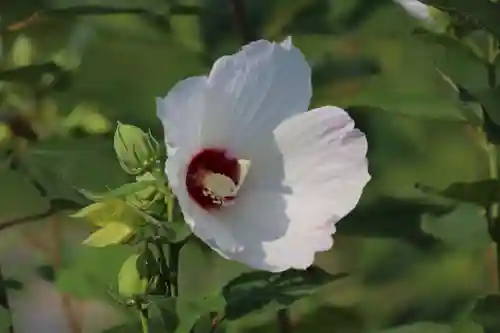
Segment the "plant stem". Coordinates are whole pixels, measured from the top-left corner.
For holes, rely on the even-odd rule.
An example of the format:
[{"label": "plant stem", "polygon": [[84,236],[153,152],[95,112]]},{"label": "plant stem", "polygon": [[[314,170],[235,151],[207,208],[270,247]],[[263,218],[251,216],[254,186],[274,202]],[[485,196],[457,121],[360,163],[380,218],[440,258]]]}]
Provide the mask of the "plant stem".
[{"label": "plant stem", "polygon": [[167,258],[165,252],[163,248],[163,244],[159,241],[157,241],[154,243],[157,249],[158,253],[161,273],[161,277],[164,283],[165,292],[168,297],[172,297],[172,287],[170,279],[170,269],[167,263]]},{"label": "plant stem", "polygon": [[[497,291],[500,286],[500,244],[498,243],[499,233],[499,227],[498,223],[499,213],[499,207],[498,203],[492,203],[487,210],[487,218],[490,230],[491,230],[496,251],[496,264],[495,262],[497,280],[495,283]],[[495,60],[498,55],[498,42],[494,36],[490,35],[488,38],[487,63],[487,75],[490,88],[495,88],[497,83]],[[496,145],[492,143],[488,143],[486,147],[488,156],[489,172],[489,179],[498,180],[498,159]]]},{"label": "plant stem", "polygon": [[178,279],[178,273],[179,263],[180,251],[184,243],[171,243],[169,249],[169,263],[168,265],[170,269],[170,274],[169,278],[172,291],[172,296],[179,296]]},{"label": "plant stem", "polygon": [[0,306],[1,306],[7,311],[10,318],[10,324],[8,329],[8,333],[14,333],[13,320],[13,318],[8,298],[7,288],[5,284],[5,282],[2,271],[1,266],[0,267]]},{"label": "plant stem", "polygon": [[149,323],[148,312],[147,308],[143,308],[142,304],[139,301],[137,305],[141,323],[142,333],[149,333]]}]

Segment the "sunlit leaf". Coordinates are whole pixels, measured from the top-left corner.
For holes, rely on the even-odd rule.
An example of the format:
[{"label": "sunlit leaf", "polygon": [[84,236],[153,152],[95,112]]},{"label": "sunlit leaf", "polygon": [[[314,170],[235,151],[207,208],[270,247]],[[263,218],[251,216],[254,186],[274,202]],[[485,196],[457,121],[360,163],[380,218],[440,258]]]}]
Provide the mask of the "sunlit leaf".
[{"label": "sunlit leaf", "polygon": [[105,224],[105,226],[91,234],[83,243],[84,244],[91,247],[103,247],[111,245],[121,244],[130,238],[134,232],[134,228],[126,223],[116,222],[110,222]]},{"label": "sunlit leaf", "polygon": [[118,199],[110,199],[94,203],[85,207],[71,215],[71,217],[78,218],[85,218],[97,226],[104,227],[112,221],[118,221],[130,225],[137,225],[141,223],[142,219],[135,209],[129,206],[125,201]]}]

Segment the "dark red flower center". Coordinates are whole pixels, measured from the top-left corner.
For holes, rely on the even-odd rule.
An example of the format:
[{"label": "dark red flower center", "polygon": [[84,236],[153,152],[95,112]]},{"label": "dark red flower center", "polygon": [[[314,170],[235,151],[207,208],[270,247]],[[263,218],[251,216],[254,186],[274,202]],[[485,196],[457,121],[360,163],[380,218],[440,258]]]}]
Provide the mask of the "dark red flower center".
[{"label": "dark red flower center", "polygon": [[230,203],[234,200],[234,196],[226,196],[222,197],[213,192],[212,189],[206,187],[206,177],[215,174],[222,175],[232,180],[235,185],[238,185],[240,169],[239,164],[237,159],[228,155],[227,151],[223,149],[209,148],[211,149],[205,149],[197,153],[191,160],[187,168],[186,183],[187,190],[191,198],[203,208],[209,210],[219,208],[226,204]]}]

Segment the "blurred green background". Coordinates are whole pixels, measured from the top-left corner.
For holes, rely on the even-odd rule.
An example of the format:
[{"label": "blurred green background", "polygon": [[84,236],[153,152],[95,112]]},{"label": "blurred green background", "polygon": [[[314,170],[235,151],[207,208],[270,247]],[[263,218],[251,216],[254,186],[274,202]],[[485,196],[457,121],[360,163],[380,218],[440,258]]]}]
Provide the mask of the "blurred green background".
[{"label": "blurred green background", "polygon": [[[117,120],[151,130],[161,139],[162,130],[155,116],[155,97],[165,95],[178,80],[207,72],[215,59],[222,55],[233,53],[250,39],[263,38],[280,41],[290,34],[313,68],[314,106],[329,104],[347,108],[359,127],[368,134],[370,167],[373,178],[356,210],[340,223],[332,251],[318,255],[316,264],[332,273],[349,272],[348,277],[325,287],[317,295],[299,302],[289,310],[294,332],[370,332],[414,322],[461,323],[470,309],[474,298],[494,288],[491,258],[486,245],[470,246],[468,239],[457,239],[459,246],[446,246],[421,230],[420,225],[426,213],[440,207],[414,187],[417,182],[440,188],[457,181],[471,181],[487,178],[487,158],[472,127],[467,124],[456,95],[435,69],[439,68],[473,90],[487,87],[486,73],[471,59],[411,35],[418,23],[391,1],[379,0],[175,0],[18,0],[0,2],[1,54],[0,116],[21,114],[32,121],[40,140],[23,145],[24,173],[4,166],[1,173],[0,211],[1,223],[46,211],[49,201],[37,192],[27,175],[46,185],[52,197],[66,197],[73,187],[100,190],[127,181],[115,158],[110,134]],[[3,229],[0,234],[0,252],[5,278],[22,281],[22,288],[9,289],[16,333],[101,332],[124,321],[126,316],[108,297],[91,289],[112,281],[117,269],[105,260],[119,254],[81,257],[81,241],[89,234],[89,226],[60,212],[39,220]],[[246,268],[224,260],[193,240],[182,250],[181,292],[194,295],[216,289]],[[264,311],[229,325],[229,332],[280,332],[276,313]],[[23,66],[56,63],[65,73],[38,73],[38,67],[12,80],[4,72]],[[450,233],[465,227],[474,235],[474,220],[450,225]],[[483,332],[467,322],[459,332]],[[93,5],[126,13],[97,13]],[[57,81],[44,91],[39,84]],[[94,13],[85,12],[85,8],[94,8]],[[233,7],[238,2],[244,10]]]}]

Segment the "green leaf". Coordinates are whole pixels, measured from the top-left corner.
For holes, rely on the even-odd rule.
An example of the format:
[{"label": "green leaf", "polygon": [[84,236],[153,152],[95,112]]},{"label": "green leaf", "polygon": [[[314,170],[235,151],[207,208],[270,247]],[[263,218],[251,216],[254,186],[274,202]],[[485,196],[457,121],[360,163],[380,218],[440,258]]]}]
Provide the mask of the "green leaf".
[{"label": "green leaf", "polygon": [[500,126],[500,86],[493,88],[484,90],[479,92],[473,93],[473,94],[479,101],[483,106],[485,110],[496,125]]},{"label": "green leaf", "polygon": [[131,298],[135,296],[143,295],[147,290],[148,284],[148,280],[147,276],[141,275],[138,268],[138,264],[140,256],[139,254],[132,254],[123,264],[118,275],[118,291],[120,295],[127,298]]},{"label": "green leaf", "polygon": [[193,300],[187,300],[180,298],[172,298],[156,297],[150,299],[153,305],[152,315],[160,318],[166,331],[174,333],[190,333],[197,322],[205,315],[207,315],[212,312],[220,311],[224,309],[224,301],[220,294]]},{"label": "green leaf", "polygon": [[397,327],[391,328],[384,330],[377,331],[377,333],[453,333],[453,327],[448,325],[440,324],[429,322],[421,322]]},{"label": "green leaf", "polygon": [[500,5],[490,0],[476,0],[472,1],[468,0],[420,0],[427,4],[449,13],[452,14],[461,16],[465,18],[472,18],[480,26],[492,33],[498,38],[500,38],[500,26],[498,22],[500,19]]},{"label": "green leaf", "polygon": [[333,281],[346,276],[346,274],[331,275],[319,268],[312,267],[304,271],[296,270],[291,270],[278,274],[258,271],[243,274],[234,279],[224,286],[222,294],[226,302],[225,311],[226,318],[230,320],[235,320],[255,311],[261,310],[267,307],[275,307],[279,308],[288,306],[300,299],[311,295],[321,287]]},{"label": "green leaf", "polygon": [[109,291],[117,289],[117,277],[124,261],[132,255],[134,250],[130,246],[116,245],[101,248],[97,248],[82,246],[76,255],[70,258],[65,262],[56,279],[56,285],[61,292],[67,293],[81,299],[91,299],[96,297],[109,298]]},{"label": "green leaf", "polygon": [[139,181],[132,183],[128,183],[121,186],[108,192],[104,193],[94,193],[90,191],[84,190],[79,190],[81,194],[90,200],[95,201],[100,201],[108,199],[117,198],[124,198],[137,192],[147,189],[151,186],[157,184],[157,180],[152,180],[150,181]]},{"label": "green leaf", "polygon": [[478,299],[474,308],[473,313],[473,320],[477,323],[481,325],[487,332],[500,332],[500,295],[496,294],[492,294],[482,298]]},{"label": "green leaf", "polygon": [[485,207],[493,203],[500,203],[500,181],[491,179],[473,182],[457,182],[452,184],[443,190],[436,190],[430,187],[419,184],[419,188],[428,193],[435,194],[451,199],[463,202],[473,203]]},{"label": "green leaf", "polygon": [[122,166],[123,170],[132,175],[137,175],[154,166],[159,162],[157,160],[160,154],[159,148],[159,144],[149,132],[149,135],[136,126],[124,124],[118,122],[114,137],[114,148],[121,166]]},{"label": "green leaf", "polygon": [[457,206],[450,212],[443,215],[435,215],[427,213],[422,216],[421,225],[423,231],[439,239],[449,246],[461,248],[465,247],[482,249],[487,247],[492,242],[489,234],[487,221],[485,217],[484,210],[475,205],[465,203]]},{"label": "green leaf", "polygon": [[109,199],[94,203],[85,207],[71,215],[70,216],[74,218],[85,218],[95,225],[97,226],[104,227],[112,221],[117,221],[132,226],[140,225],[143,221],[142,217],[137,212],[134,208],[130,206],[124,201],[120,199]]},{"label": "green leaf", "polygon": [[120,244],[126,241],[132,236],[134,232],[134,228],[127,224],[113,221],[108,223],[102,228],[96,231],[90,235],[87,239],[83,241],[83,244],[92,247],[107,247],[105,246]]}]

